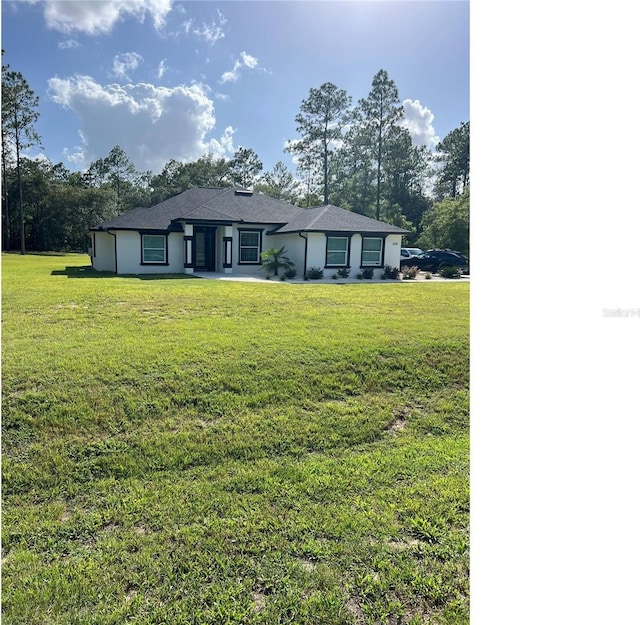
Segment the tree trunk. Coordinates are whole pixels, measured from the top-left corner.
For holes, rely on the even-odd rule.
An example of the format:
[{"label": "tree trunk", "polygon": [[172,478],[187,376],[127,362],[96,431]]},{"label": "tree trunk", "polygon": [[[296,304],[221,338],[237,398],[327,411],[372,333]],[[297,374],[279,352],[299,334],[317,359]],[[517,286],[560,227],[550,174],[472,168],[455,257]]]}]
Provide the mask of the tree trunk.
[{"label": "tree trunk", "polygon": [[9,210],[7,184],[6,169],[6,156],[4,136],[4,131],[2,134],[2,186],[3,190],[2,205],[2,221],[3,225],[2,234],[3,238],[2,239],[3,243],[2,248],[4,251],[8,251],[10,247],[10,233]]},{"label": "tree trunk", "polygon": [[325,146],[323,167],[324,169],[324,205],[329,205],[328,186],[328,156],[327,151],[329,147]]},{"label": "tree trunk", "polygon": [[382,120],[379,127],[378,147],[377,166],[377,181],[376,204],[376,220],[380,220],[380,207],[381,185],[381,172],[382,150]]},{"label": "tree trunk", "polygon": [[23,199],[21,179],[20,160],[20,153],[19,130],[17,114],[17,107],[14,112],[15,120],[16,146],[16,164],[17,180],[19,192],[19,204],[20,226],[20,251],[21,255],[25,255],[25,227],[24,218]]}]

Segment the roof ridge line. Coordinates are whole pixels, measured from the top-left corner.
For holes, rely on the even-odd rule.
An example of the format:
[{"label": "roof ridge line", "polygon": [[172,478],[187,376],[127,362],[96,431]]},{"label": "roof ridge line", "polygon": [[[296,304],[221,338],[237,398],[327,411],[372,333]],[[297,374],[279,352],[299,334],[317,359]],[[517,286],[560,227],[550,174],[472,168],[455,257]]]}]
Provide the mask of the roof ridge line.
[{"label": "roof ridge line", "polygon": [[317,207],[321,209],[317,216],[308,224],[307,228],[310,228],[314,226],[317,222],[325,213],[328,209],[330,205],[324,205],[320,207]]}]

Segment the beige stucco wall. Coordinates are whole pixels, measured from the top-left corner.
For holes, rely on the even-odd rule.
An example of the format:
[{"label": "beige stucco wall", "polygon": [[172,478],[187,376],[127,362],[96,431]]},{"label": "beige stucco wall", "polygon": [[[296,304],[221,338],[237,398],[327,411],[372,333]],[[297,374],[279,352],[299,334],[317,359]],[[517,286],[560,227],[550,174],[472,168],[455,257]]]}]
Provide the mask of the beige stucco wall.
[{"label": "beige stucco wall", "polygon": [[[323,269],[325,273],[325,277],[329,277],[340,268],[325,268],[326,250],[326,237],[324,233],[309,233],[308,238],[309,242],[307,256],[307,268],[314,266]],[[385,236],[383,265],[389,265],[392,267],[399,267],[400,261],[401,235],[389,235]],[[350,276],[354,277],[363,270],[361,269],[362,245],[362,236],[359,234],[353,234],[350,239],[349,265],[350,271]],[[382,272],[381,268],[374,268],[374,273],[375,277],[379,277]]]},{"label": "beige stucco wall", "polygon": [[95,232],[96,248],[96,255],[92,260],[93,267],[100,271],[116,271],[116,257],[114,245],[114,234],[117,248],[117,274],[179,273],[184,273],[184,242],[182,233],[170,233],[168,237],[168,265],[141,265],[141,236],[139,232],[135,231],[113,230],[113,235],[106,232]]},{"label": "beige stucco wall", "polygon": [[[304,240],[296,234],[270,235],[266,233],[274,227],[261,224],[233,224],[232,231],[233,242],[232,247],[232,273],[260,276],[265,276],[266,274],[261,265],[239,263],[240,254],[239,247],[239,230],[262,230],[261,251],[263,252],[272,247],[277,248],[285,247],[286,255],[294,264],[299,276],[303,276],[304,254]],[[222,257],[220,257],[220,264],[216,266],[222,271]],[[221,242],[219,249],[221,254],[223,249]]]},{"label": "beige stucco wall", "polygon": [[[168,257],[169,265],[141,265],[140,233],[136,231],[113,230],[117,241],[117,269],[119,274],[180,273],[187,271],[184,267],[184,241],[182,233],[171,233],[168,238]],[[315,233],[268,235],[264,224],[242,224],[239,229],[251,229],[262,230],[262,251],[274,247],[285,247],[287,255],[295,265],[299,278],[305,274],[305,238],[307,242],[307,257],[306,268],[319,267],[325,271],[325,277],[330,277],[339,268],[325,268],[326,250],[326,237],[324,233]],[[216,235],[216,271],[223,273],[224,236],[233,236],[231,273],[261,276],[266,275],[261,265],[245,264],[239,263],[239,244],[238,225],[226,227],[218,227]],[[115,258],[114,237],[106,232],[95,232],[96,255],[91,259],[95,269],[101,271],[115,271]],[[401,235],[386,235],[383,264],[398,268],[400,261]],[[361,272],[361,263],[362,238],[360,234],[351,235],[349,260],[352,278]],[[382,270],[377,268],[374,274],[378,277]]]},{"label": "beige stucco wall", "polygon": [[136,231],[115,231],[117,237],[118,263],[118,274],[172,273],[184,273],[184,241],[182,233],[170,233],[168,237],[168,265],[141,265],[141,234]]},{"label": "beige stucco wall", "polygon": [[98,271],[115,271],[115,256],[114,237],[105,232],[94,232],[95,248],[94,253],[96,254],[91,258],[93,267]]},{"label": "beige stucco wall", "polygon": [[294,263],[298,278],[303,277],[304,271],[304,262],[305,240],[296,233],[294,234],[268,235],[264,240],[264,250],[268,249],[272,247],[279,249],[284,246],[285,248],[285,255]]},{"label": "beige stucco wall", "polygon": [[324,268],[326,257],[326,238],[324,233],[319,233],[312,232],[304,234],[306,235],[308,241],[307,250],[307,269],[313,267]]},{"label": "beige stucco wall", "polygon": [[388,266],[399,268],[400,264],[400,252],[402,239],[402,235],[387,235],[385,243],[384,258],[384,265],[390,265]]}]

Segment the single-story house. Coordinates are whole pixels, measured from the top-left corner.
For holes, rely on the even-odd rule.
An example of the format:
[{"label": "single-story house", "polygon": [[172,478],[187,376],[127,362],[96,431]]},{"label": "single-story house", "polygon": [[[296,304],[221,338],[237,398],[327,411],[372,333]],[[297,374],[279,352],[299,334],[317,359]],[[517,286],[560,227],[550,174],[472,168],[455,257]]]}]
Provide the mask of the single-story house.
[{"label": "single-story house", "polygon": [[326,270],[349,268],[353,277],[364,268],[382,269],[386,264],[398,268],[400,261],[401,237],[409,231],[331,205],[302,209],[266,195],[241,188],[214,188],[194,187],[151,207],[135,209],[91,228],[89,232],[91,261],[94,269],[120,274],[212,272],[257,275],[261,267],[261,253],[268,249],[285,247],[287,256],[293,262],[300,277],[312,266]]}]

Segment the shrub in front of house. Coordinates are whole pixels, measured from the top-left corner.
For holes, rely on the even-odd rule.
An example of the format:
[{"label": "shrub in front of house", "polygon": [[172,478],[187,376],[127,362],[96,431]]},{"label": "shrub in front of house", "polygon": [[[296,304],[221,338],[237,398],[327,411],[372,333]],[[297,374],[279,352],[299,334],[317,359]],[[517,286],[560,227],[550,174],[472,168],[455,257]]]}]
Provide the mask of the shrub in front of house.
[{"label": "shrub in front of house", "polygon": [[280,248],[271,248],[261,253],[262,263],[262,269],[267,272],[268,276],[270,274],[277,277],[279,269],[289,270],[294,267],[294,263],[285,255],[287,252],[284,246]]},{"label": "shrub in front of house", "polygon": [[385,265],[383,272],[381,276],[382,279],[392,279],[394,280],[398,278],[399,274],[399,268],[392,267],[389,265]]},{"label": "shrub in front of house", "polygon": [[306,270],[305,279],[312,280],[318,280],[324,278],[324,273],[322,269],[318,267],[311,267]]},{"label": "shrub in front of house", "polygon": [[458,279],[461,275],[460,271],[457,267],[453,266],[446,266],[439,269],[440,276],[447,279]]},{"label": "shrub in front of house", "polygon": [[408,280],[415,279],[419,271],[417,266],[403,266],[401,269],[403,279]]},{"label": "shrub in front of house", "polygon": [[292,268],[287,269],[284,273],[284,277],[288,279],[292,279],[296,277],[297,273],[296,269],[292,267]]},{"label": "shrub in front of house", "polygon": [[374,270],[371,268],[367,268],[363,269],[362,274],[363,279],[371,280],[373,278],[374,274]]},{"label": "shrub in front of house", "polygon": [[337,276],[340,278],[348,278],[350,273],[350,268],[342,268],[337,271]]}]

